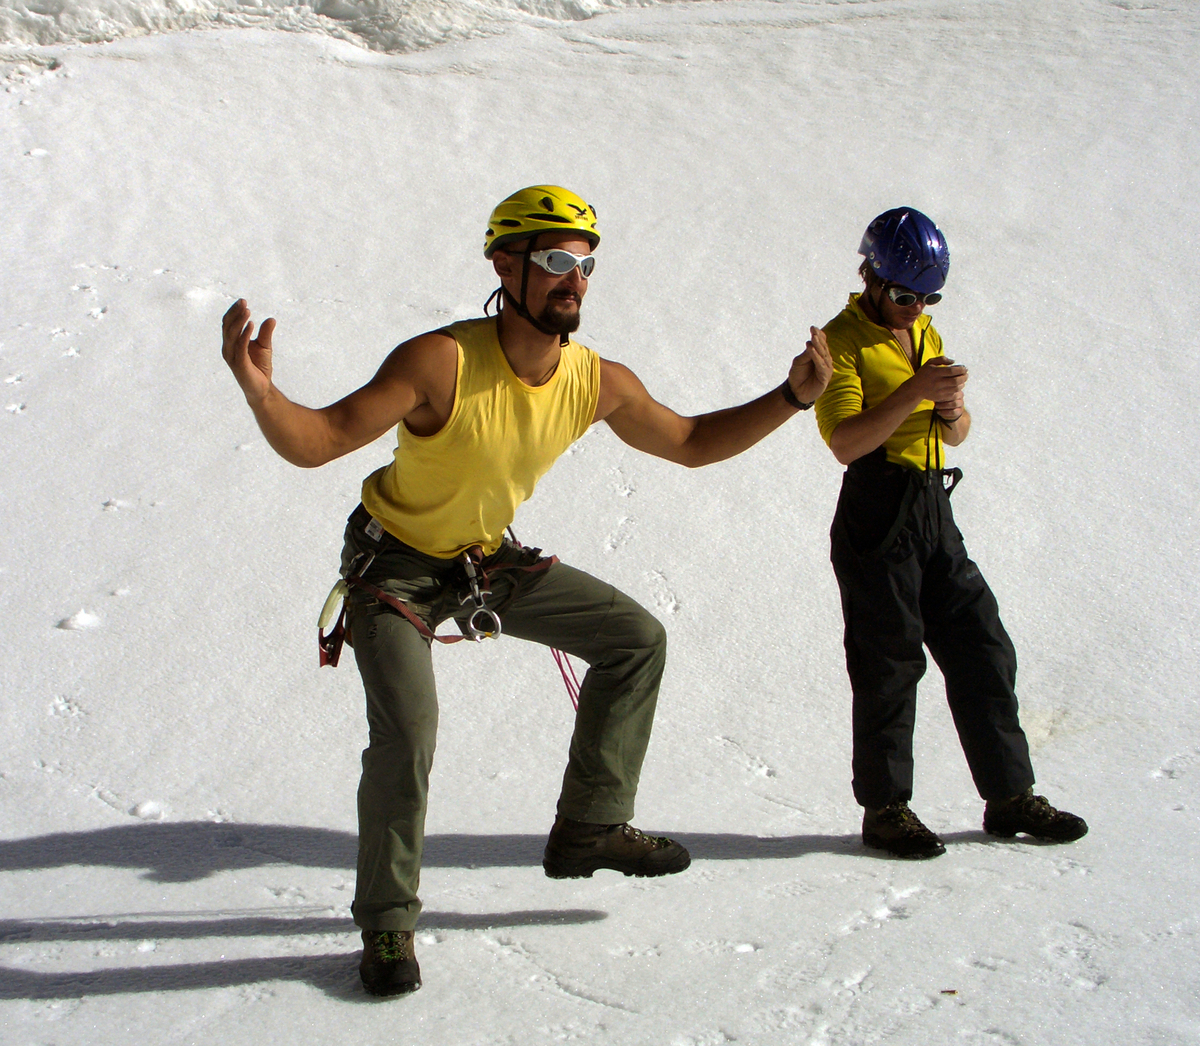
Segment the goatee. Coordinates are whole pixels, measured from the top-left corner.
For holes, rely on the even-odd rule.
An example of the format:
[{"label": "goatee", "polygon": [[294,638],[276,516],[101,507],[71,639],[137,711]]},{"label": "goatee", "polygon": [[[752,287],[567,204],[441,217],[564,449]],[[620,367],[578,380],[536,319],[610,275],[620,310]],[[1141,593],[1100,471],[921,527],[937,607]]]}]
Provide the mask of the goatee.
[{"label": "goatee", "polygon": [[578,330],[580,323],[580,311],[578,303],[573,299],[549,300],[541,313],[537,318],[539,323],[551,333],[556,334],[571,334]]}]

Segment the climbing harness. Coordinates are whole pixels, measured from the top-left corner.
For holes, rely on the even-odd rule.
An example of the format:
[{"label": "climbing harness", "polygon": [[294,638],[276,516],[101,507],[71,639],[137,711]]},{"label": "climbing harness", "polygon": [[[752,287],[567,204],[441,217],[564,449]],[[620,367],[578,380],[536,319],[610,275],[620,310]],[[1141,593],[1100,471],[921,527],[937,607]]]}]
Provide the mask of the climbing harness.
[{"label": "climbing harness", "polygon": [[[376,553],[367,551],[358,553],[351,561],[347,574],[336,582],[325,601],[318,622],[319,666],[337,667],[342,648],[348,637],[345,622],[348,598],[352,589],[360,590],[399,613],[428,641],[450,644],[468,640],[479,642],[502,635],[502,624],[498,606],[488,603],[493,594],[490,581],[493,575],[502,572],[538,573],[558,562],[557,556],[540,557],[540,549],[525,550],[534,557],[532,563],[511,563],[485,567],[482,547],[474,546],[458,556],[466,582],[466,590],[459,598],[459,606],[470,605],[470,615],[460,620],[461,635],[439,635],[403,600],[366,581],[363,577],[374,561]],[[577,710],[581,684],[566,653],[552,648],[551,653],[559,670],[573,706]],[[524,549],[509,527],[508,536],[515,547]],[[327,636],[325,630],[333,620],[341,603],[336,623]]]},{"label": "climbing harness", "polygon": [[[345,623],[346,603],[351,579],[357,579],[371,564],[375,557],[375,552],[364,552],[358,554],[352,562],[346,578],[339,579],[330,592],[324,604],[318,621],[319,667],[327,665],[337,667],[346,635]],[[341,606],[335,627],[327,637],[324,631],[332,619],[340,601]]]}]

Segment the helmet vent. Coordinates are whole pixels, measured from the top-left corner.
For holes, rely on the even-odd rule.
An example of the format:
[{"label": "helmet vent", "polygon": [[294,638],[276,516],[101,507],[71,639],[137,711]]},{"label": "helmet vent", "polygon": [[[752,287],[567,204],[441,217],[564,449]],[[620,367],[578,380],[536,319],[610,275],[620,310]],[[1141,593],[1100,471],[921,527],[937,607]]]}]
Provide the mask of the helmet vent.
[{"label": "helmet vent", "polygon": [[543,196],[539,202],[539,205],[549,212],[553,212],[554,208],[553,200],[548,196]]}]

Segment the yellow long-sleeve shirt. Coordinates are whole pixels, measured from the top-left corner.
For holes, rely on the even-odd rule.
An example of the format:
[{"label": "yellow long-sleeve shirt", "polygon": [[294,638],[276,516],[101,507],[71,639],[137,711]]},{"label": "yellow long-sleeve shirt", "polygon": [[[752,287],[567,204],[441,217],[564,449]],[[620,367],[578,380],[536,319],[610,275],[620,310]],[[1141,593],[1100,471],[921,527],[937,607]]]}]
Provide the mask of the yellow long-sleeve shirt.
[{"label": "yellow long-sleeve shirt", "polygon": [[[833,363],[833,374],[825,392],[818,398],[815,410],[820,433],[828,445],[837,426],[846,419],[878,405],[915,373],[911,359],[890,331],[868,319],[859,304],[860,294],[850,294],[847,307],[824,327]],[[936,424],[931,435],[933,401],[925,400],[905,419],[883,445],[890,462],[923,471],[929,462],[934,468],[942,465],[941,439]],[[916,347],[923,343],[922,362],[943,354],[941,339],[927,315],[921,314],[911,332]]]}]

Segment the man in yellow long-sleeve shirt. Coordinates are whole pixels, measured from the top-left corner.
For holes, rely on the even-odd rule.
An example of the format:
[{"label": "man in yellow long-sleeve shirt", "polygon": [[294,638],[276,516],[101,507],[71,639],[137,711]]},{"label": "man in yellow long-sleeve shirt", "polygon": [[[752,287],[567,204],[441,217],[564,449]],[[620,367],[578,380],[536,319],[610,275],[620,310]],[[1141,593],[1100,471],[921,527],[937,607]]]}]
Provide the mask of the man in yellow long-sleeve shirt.
[{"label": "man in yellow long-sleeve shirt", "polygon": [[945,676],[948,703],[976,786],[985,803],[984,830],[1003,837],[1026,833],[1046,841],[1067,842],[1087,832],[1083,819],[1056,809],[1032,791],[1034,777],[1015,693],[1016,654],[1000,619],[993,594],[967,553],[950,508],[950,493],[962,472],[944,469],[944,445],[957,446],[968,436],[971,420],[962,397],[968,371],[943,355],[941,339],[923,309],[940,301],[950,261],[943,235],[926,215],[911,208],[895,208],[872,220],[860,245],[863,288],[825,328],[835,371],[815,411],[821,434],[846,471],[831,534],[831,557],[842,597],[846,659],[853,692],[853,790],[863,810],[863,843],[903,857],[935,857],[945,852],[944,843],[911,812],[916,688],[926,666],[923,646],[927,646]]}]

